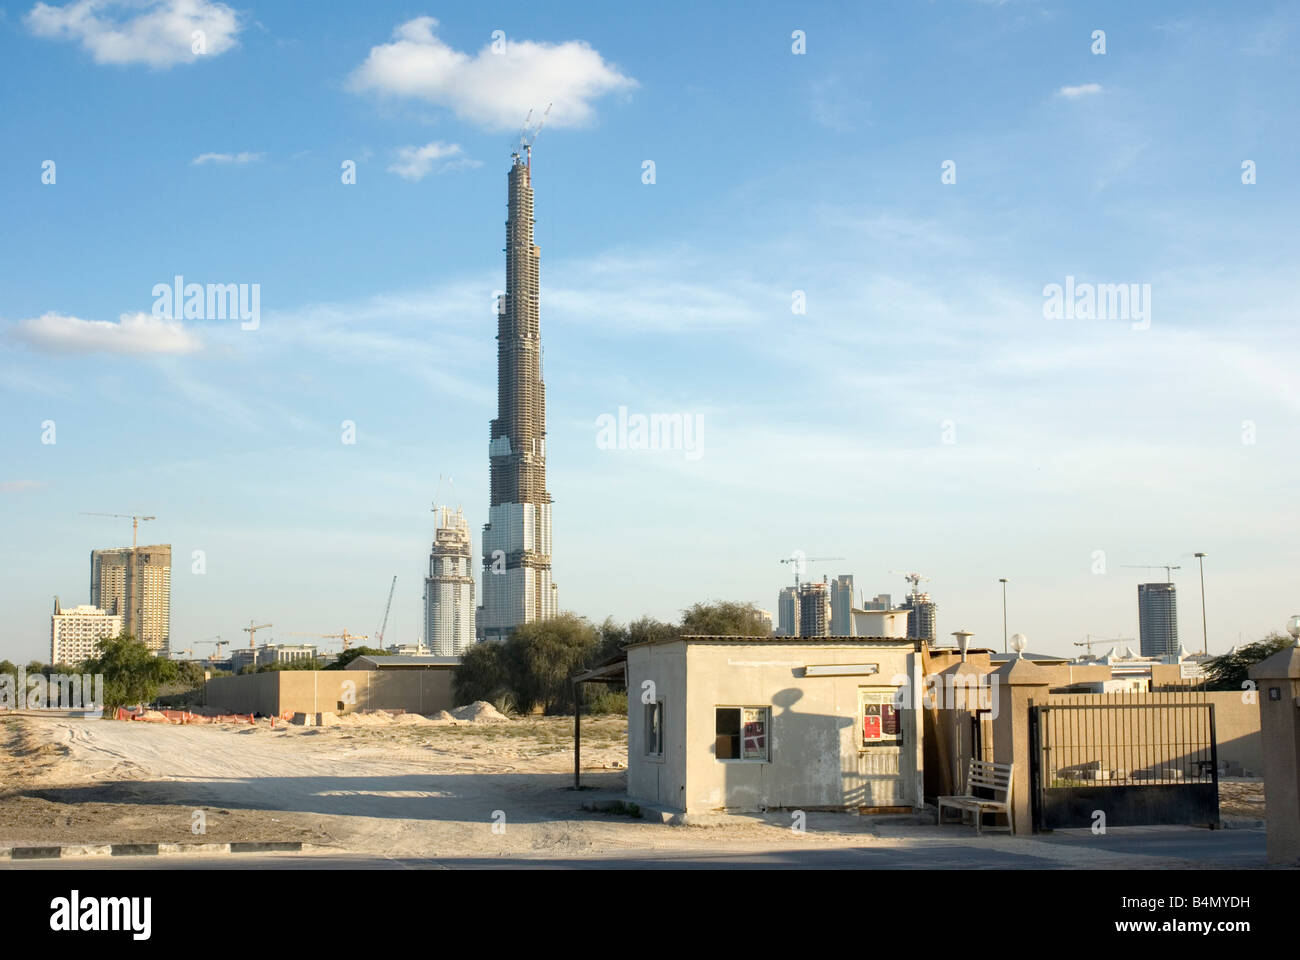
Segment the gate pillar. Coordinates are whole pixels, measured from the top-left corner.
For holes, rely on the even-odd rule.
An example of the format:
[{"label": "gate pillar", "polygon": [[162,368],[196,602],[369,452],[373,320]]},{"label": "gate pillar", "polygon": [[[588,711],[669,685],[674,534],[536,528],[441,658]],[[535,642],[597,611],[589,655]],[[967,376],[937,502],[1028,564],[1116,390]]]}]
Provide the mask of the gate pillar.
[{"label": "gate pillar", "polygon": [[1266,845],[1269,864],[1300,865],[1300,646],[1291,646],[1249,668],[1249,677],[1256,682],[1261,721],[1261,734],[1266,812]]},{"label": "gate pillar", "polygon": [[990,673],[994,739],[994,761],[1014,764],[1011,797],[1013,832],[1017,835],[1030,835],[1033,831],[1031,804],[1031,757],[1029,714],[1030,701],[1034,700],[1040,705],[1045,704],[1050,684],[1048,671],[1018,656]]}]

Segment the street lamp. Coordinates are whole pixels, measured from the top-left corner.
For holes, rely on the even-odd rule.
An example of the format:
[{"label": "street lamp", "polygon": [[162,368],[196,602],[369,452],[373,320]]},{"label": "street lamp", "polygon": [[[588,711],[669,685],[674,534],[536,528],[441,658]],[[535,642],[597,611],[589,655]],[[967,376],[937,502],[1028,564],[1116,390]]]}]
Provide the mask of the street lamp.
[{"label": "street lamp", "polygon": [[1206,655],[1208,651],[1204,581],[1203,561],[1206,554],[1203,552],[1198,552],[1193,555],[1198,559],[1200,566],[1201,598],[1202,602],[1203,626],[1203,643],[1202,656]]},{"label": "street lamp", "polygon": [[1007,578],[1000,578],[999,581],[1002,585],[1002,589],[1004,629],[1004,654],[1008,652],[1007,625],[1006,602],[1006,590]]},{"label": "street lamp", "polygon": [[1011,638],[1011,647],[1015,650],[1017,659],[1022,657],[1025,649],[1028,647],[1028,639],[1023,633],[1018,633]]},{"label": "street lamp", "polygon": [[1287,630],[1296,641],[1295,645],[1300,648],[1300,615],[1293,615],[1287,623]]}]

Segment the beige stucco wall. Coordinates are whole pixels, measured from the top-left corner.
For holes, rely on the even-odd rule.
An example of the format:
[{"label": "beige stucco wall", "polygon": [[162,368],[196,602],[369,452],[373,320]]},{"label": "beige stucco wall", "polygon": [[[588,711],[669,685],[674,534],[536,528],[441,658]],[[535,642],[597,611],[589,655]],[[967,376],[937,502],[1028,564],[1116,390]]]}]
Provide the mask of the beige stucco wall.
[{"label": "beige stucco wall", "polygon": [[[628,652],[628,784],[629,796],[679,809],[685,809],[687,711],[685,698],[686,680],[686,645],[683,640],[667,644],[650,644],[631,648]],[[641,692],[652,689],[655,699],[663,701],[664,752],[661,758],[645,756],[646,718]],[[645,682],[653,683],[653,688],[645,688]]]},{"label": "beige stucco wall", "polygon": [[[629,648],[629,795],[695,813],[786,808],[915,807],[920,803],[922,762],[915,698],[919,695],[919,677],[911,641],[895,644],[739,642],[694,640]],[[770,707],[769,762],[716,759],[715,713],[717,707]],[[895,676],[910,678],[909,707],[899,713],[904,745],[861,748],[858,731],[859,688],[893,689]],[[644,711],[638,693],[645,679],[654,679],[657,695],[665,701],[665,757],[661,763],[643,757]],[[804,677],[805,665],[877,663],[878,673],[870,676]]]},{"label": "beige stucco wall", "polygon": [[452,687],[453,668],[436,668],[369,671],[279,671],[211,679],[206,685],[206,704],[241,713],[259,712],[266,715],[290,713],[346,712],[384,709],[429,714],[454,706]]}]

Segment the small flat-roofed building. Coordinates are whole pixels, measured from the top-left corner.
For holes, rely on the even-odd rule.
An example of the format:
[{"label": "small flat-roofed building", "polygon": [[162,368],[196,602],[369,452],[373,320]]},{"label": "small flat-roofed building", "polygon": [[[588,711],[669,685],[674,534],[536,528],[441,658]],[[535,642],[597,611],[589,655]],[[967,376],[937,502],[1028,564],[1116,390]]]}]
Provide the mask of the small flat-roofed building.
[{"label": "small flat-roofed building", "polygon": [[859,809],[911,812],[922,806],[922,745],[916,705],[921,687],[919,645],[909,638],[835,637],[794,638],[691,636],[629,645],[626,649],[629,698],[628,751],[629,798],[693,813],[779,809]]}]

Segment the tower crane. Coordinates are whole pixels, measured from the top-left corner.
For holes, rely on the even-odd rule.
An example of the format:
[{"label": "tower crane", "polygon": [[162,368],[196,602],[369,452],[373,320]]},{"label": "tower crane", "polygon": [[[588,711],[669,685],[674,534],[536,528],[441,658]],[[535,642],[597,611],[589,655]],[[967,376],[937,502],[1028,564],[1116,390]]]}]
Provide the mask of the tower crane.
[{"label": "tower crane", "polygon": [[216,648],[215,652],[208,658],[211,660],[220,660],[223,647],[229,645],[230,642],[221,640],[221,635],[217,635],[195,643],[195,646],[206,645],[214,645]]},{"label": "tower crane", "polygon": [[390,591],[385,609],[383,620],[381,625],[377,632],[377,644],[382,648],[383,639],[390,610],[397,577],[395,574],[390,587]]},{"label": "tower crane", "polygon": [[915,596],[919,594],[919,583],[924,581],[929,582],[931,578],[915,572],[903,572],[891,570],[890,572],[896,574],[901,574],[912,586],[910,595]]},{"label": "tower crane", "polygon": [[1163,569],[1166,571],[1167,583],[1172,583],[1171,571],[1181,569],[1180,565],[1155,564],[1157,565],[1145,565],[1123,564],[1124,567],[1132,568],[1155,569]]},{"label": "tower crane", "polygon": [[82,515],[109,517],[123,519],[131,519],[133,522],[133,541],[132,550],[136,549],[138,545],[138,527],[140,522],[145,521],[151,521],[157,519],[156,516],[148,515],[124,515],[109,513],[82,512]]},{"label": "tower crane", "polygon": [[255,625],[253,620],[250,618],[250,626],[241,628],[243,632],[250,632],[250,649],[255,649],[255,636],[257,631],[263,629],[267,629],[273,626],[272,624]]},{"label": "tower crane", "polygon": [[361,635],[350,633],[344,629],[340,634],[326,634],[295,632],[287,635],[294,636],[313,637],[323,639],[341,639],[343,642],[343,648],[346,652],[349,648],[350,641],[357,640],[368,640],[370,635]]},{"label": "tower crane", "polygon": [[1085,641],[1072,643],[1077,647],[1086,647],[1089,658],[1093,653],[1093,646],[1100,642],[1126,643],[1129,644],[1135,642],[1134,638],[1114,638],[1102,637],[1097,635],[1085,634]]},{"label": "tower crane", "polygon": [[844,557],[812,557],[792,556],[778,561],[783,564],[794,564],[795,587],[798,588],[799,582],[800,565],[814,562],[833,561],[844,560]]}]

